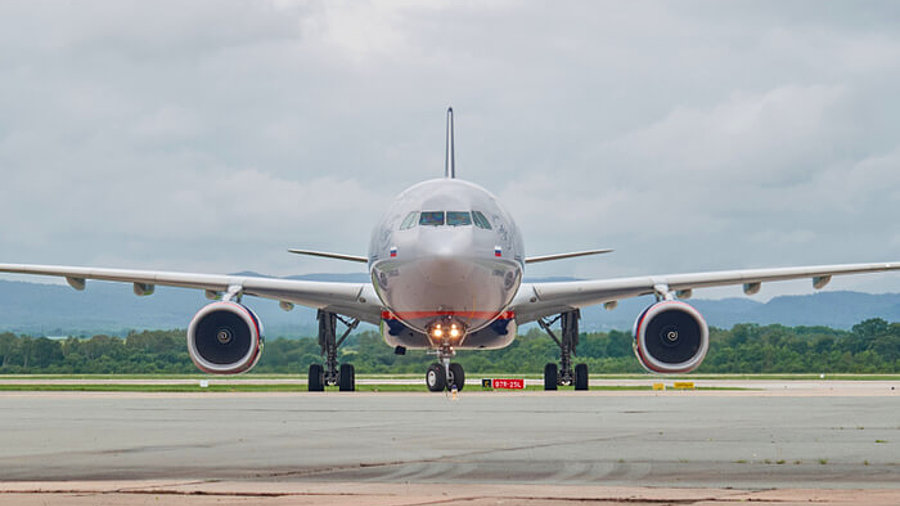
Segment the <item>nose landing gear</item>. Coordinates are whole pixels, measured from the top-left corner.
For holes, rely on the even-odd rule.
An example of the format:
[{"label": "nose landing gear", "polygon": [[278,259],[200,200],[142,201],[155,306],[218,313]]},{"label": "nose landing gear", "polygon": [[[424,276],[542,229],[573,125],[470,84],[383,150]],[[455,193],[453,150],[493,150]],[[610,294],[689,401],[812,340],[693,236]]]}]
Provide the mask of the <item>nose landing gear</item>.
[{"label": "nose landing gear", "polygon": [[435,392],[446,390],[450,391],[455,387],[457,391],[461,391],[464,387],[465,383],[465,374],[461,364],[450,362],[451,357],[455,356],[455,351],[449,347],[443,347],[436,352],[440,363],[437,362],[430,365],[426,373],[426,385],[430,391]]}]

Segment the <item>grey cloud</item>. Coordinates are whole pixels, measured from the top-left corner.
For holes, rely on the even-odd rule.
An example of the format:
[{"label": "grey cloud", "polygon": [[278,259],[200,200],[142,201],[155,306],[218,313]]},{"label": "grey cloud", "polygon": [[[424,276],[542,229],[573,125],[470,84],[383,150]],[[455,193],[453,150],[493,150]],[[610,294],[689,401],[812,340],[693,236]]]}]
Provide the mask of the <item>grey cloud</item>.
[{"label": "grey cloud", "polygon": [[[353,269],[357,267],[287,255],[284,248],[305,246],[364,253],[370,228],[390,198],[411,183],[442,174],[443,108],[450,102],[457,108],[459,174],[491,189],[507,203],[523,229],[531,254],[608,245],[618,252],[602,258],[538,266],[533,273],[606,276],[733,267],[900,259],[900,231],[895,221],[900,194],[900,99],[900,34],[895,3],[751,2],[535,2],[527,4],[500,2],[220,2],[0,3],[0,210],[7,218],[0,232],[4,261],[70,263],[212,271],[255,270],[277,274]],[[898,279],[889,275],[852,281],[865,290],[896,290]]]}]

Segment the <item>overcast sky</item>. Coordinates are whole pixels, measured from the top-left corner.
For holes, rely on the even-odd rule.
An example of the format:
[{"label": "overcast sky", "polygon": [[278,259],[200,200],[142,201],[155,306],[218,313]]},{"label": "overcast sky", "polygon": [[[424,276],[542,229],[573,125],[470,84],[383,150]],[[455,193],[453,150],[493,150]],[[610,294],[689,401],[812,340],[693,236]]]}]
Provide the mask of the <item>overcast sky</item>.
[{"label": "overcast sky", "polygon": [[[900,260],[900,2],[390,2],[46,2],[0,2],[0,262],[48,263],[213,272],[250,270],[277,275],[361,270],[358,264],[293,256],[284,251],[295,246],[365,255],[371,229],[392,197],[416,181],[443,175],[444,109],[451,103],[457,112],[457,174],[496,193],[518,220],[529,255],[596,247],[615,247],[613,255],[532,266],[527,275],[616,276],[735,268]],[[900,292],[900,274],[836,279],[829,288]],[[761,297],[809,291],[806,282],[764,287]],[[699,296],[739,295],[736,287]]]}]

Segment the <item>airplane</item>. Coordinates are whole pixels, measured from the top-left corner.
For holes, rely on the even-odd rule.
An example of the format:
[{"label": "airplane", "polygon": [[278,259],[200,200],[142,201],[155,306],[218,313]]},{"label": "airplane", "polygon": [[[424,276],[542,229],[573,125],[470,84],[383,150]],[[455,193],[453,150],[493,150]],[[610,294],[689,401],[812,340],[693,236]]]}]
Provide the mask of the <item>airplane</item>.
[{"label": "airplane", "polygon": [[481,186],[456,178],[453,109],[448,107],[444,177],[420,182],[399,194],[373,230],[367,256],[297,249],[288,252],[367,264],[371,283],[321,282],[225,275],[49,265],[0,264],[0,272],[64,277],[71,287],[84,291],[87,279],[132,283],[136,296],[152,295],[156,285],[201,289],[212,302],[196,312],[187,329],[187,347],[192,361],[201,371],[213,374],[235,374],[250,371],[260,358],[264,342],[262,321],[241,300],[246,295],[278,300],[281,308],[289,311],[297,304],[317,309],[318,339],[324,363],[309,366],[308,391],[320,391],[335,384],[341,392],[355,390],[355,370],[352,364],[338,362],[338,348],[361,321],[378,325],[384,341],[402,355],[409,349],[428,349],[438,359],[427,368],[425,382],[430,391],[461,390],[465,385],[465,371],[452,359],[459,350],[501,349],[513,343],[519,325],[535,321],[560,348],[559,363],[546,363],[543,374],[545,391],[573,385],[575,390],[588,390],[589,376],[587,364],[572,364],[579,338],[580,308],[601,304],[612,310],[621,299],[652,294],[657,300],[638,315],[633,328],[633,347],[637,360],[649,373],[684,374],[699,368],[709,348],[709,329],[701,313],[684,301],[700,288],[740,284],[748,296],[759,292],[763,282],[810,278],[815,289],[822,289],[834,276],[900,270],[900,262],[850,264],[722,271],[559,282],[522,282],[526,265],[611,252],[609,248],[527,257],[519,228],[497,198]]}]

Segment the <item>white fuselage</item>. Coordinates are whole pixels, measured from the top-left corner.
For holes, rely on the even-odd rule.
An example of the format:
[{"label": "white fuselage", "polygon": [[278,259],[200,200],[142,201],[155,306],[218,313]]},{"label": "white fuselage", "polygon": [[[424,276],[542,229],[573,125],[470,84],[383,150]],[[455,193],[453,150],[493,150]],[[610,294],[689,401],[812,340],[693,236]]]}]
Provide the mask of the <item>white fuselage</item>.
[{"label": "white fuselage", "polygon": [[[512,336],[501,335],[495,340],[484,338],[491,333],[478,332],[498,320],[512,320],[513,316],[505,312],[521,284],[524,262],[522,238],[515,223],[493,195],[479,186],[462,180],[446,178],[426,181],[410,187],[399,195],[373,232],[369,253],[369,269],[373,284],[385,308],[383,323],[396,326],[398,322],[413,332],[384,334],[390,344],[414,347],[492,348],[508,344]],[[450,328],[456,329],[451,337]]]}]

